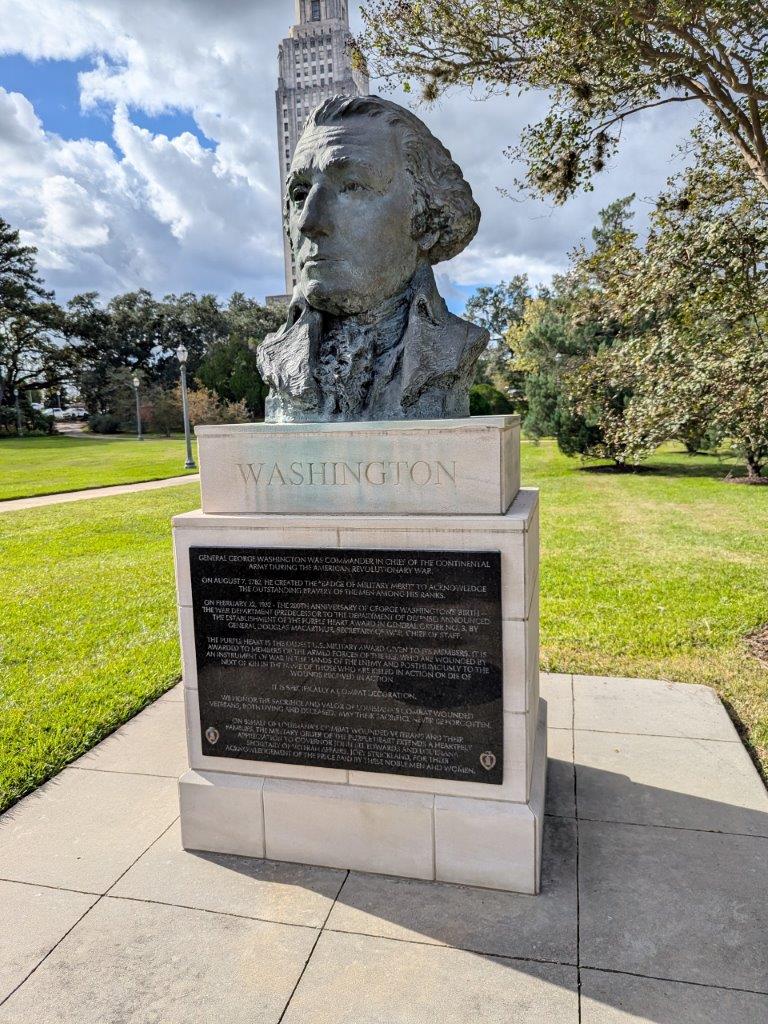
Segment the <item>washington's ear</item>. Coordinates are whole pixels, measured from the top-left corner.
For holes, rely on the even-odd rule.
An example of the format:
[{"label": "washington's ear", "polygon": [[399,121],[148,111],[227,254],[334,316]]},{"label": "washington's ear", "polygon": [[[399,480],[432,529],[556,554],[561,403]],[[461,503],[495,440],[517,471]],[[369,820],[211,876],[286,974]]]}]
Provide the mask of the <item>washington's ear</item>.
[{"label": "washington's ear", "polygon": [[435,230],[424,232],[415,239],[421,252],[425,255],[432,249],[438,240],[440,235],[439,229],[435,229]]}]

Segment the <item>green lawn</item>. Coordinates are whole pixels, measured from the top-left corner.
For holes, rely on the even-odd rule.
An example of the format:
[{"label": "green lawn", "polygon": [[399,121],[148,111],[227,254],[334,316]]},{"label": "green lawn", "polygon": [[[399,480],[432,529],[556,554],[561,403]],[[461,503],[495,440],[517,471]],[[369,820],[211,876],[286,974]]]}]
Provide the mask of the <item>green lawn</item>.
[{"label": "green lawn", "polygon": [[51,436],[0,439],[0,500],[71,491],[81,489],[161,479],[193,472],[184,469],[186,453],[183,437],[162,438],[150,436],[141,441],[118,436],[111,438]]},{"label": "green lawn", "polygon": [[[547,443],[523,445],[524,484],[542,487],[542,667],[547,670],[662,678],[710,684],[718,690],[764,767],[768,767],[768,672],[746,652],[742,636],[768,620],[768,545],[764,534],[768,513],[768,490],[720,483],[729,465],[721,460],[662,452],[649,462],[650,473],[620,475],[584,470]],[[194,485],[0,515],[0,583],[4,597],[0,638],[0,808],[45,780],[171,685],[180,675],[169,520],[172,515],[199,505],[199,490]]]}]

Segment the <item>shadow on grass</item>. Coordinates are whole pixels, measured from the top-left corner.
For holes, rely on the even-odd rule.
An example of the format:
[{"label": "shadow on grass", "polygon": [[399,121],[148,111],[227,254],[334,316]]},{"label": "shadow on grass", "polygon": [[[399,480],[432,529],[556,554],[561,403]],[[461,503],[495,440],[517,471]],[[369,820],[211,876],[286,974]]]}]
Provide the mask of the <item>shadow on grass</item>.
[{"label": "shadow on grass", "polygon": [[612,465],[591,465],[579,467],[578,472],[619,476],[638,475],[647,476],[685,478],[707,478],[724,481],[730,476],[738,477],[746,474],[745,467],[725,461],[717,461],[709,465],[693,462],[689,465],[679,462],[658,462],[629,467],[619,467]]}]

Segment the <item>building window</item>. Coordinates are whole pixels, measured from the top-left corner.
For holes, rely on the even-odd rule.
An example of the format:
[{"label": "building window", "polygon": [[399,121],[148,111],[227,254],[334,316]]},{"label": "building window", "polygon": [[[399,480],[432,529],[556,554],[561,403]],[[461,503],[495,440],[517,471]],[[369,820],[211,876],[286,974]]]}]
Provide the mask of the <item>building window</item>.
[{"label": "building window", "polygon": [[311,0],[311,17],[313,21],[317,21],[321,20],[320,0]]}]

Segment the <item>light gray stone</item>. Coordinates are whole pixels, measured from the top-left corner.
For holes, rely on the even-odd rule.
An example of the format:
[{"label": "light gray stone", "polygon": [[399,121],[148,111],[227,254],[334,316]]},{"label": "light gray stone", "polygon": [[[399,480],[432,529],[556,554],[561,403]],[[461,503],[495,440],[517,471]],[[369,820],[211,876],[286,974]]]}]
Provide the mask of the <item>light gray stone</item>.
[{"label": "light gray stone", "polygon": [[575,735],[579,817],[768,836],[768,794],[745,749],[738,743],[683,738],[577,731]]},{"label": "light gray stone", "polygon": [[581,729],[654,735],[683,736],[739,742],[737,733],[712,688],[691,684],[671,683],[657,680],[621,679],[608,677],[574,676],[574,697],[575,705],[574,728]]},{"label": "light gray stone", "polygon": [[443,947],[413,944],[407,946],[390,940],[359,935],[345,935],[324,931],[283,1019],[284,1024],[429,1024],[466,1024],[472,1020],[488,1024],[509,1024],[514,1020],[530,1024],[577,1024],[576,968],[514,960],[503,960]]},{"label": "light gray stone", "polygon": [[190,770],[179,779],[179,798],[182,844],[185,849],[263,858],[265,850],[264,834],[263,779],[220,773],[213,773]]},{"label": "light gray stone", "polygon": [[196,428],[200,456],[202,505],[204,513],[342,514],[503,514],[519,491],[519,416],[486,416],[461,419],[380,423],[240,424]]},{"label": "light gray stone", "polygon": [[468,393],[476,361],[488,341],[488,331],[451,314],[437,291],[431,265],[460,253],[476,232],[480,215],[469,186],[446,149],[413,112],[379,96],[331,98],[312,113],[298,142],[286,183],[286,222],[298,278],[285,326],[262,341],[257,353],[259,372],[271,388],[266,404],[266,419],[277,422],[428,419],[469,415]]},{"label": "light gray stone", "polygon": [[547,701],[548,709],[548,729],[573,729],[573,711],[572,676],[568,674],[541,672],[539,680],[540,694]]},{"label": "light gray stone", "polygon": [[161,700],[151,705],[94,747],[91,751],[74,762],[72,768],[164,776],[175,779],[187,768],[187,757],[185,737],[184,708],[178,701]]},{"label": "light gray stone", "polygon": [[264,785],[266,855],[274,859],[431,879],[434,875],[433,823],[433,797],[429,794],[287,780],[267,779]]},{"label": "light gray stone", "polygon": [[0,819],[0,877],[94,893],[104,893],[117,879],[178,816],[176,780],[151,776],[80,770],[70,767],[5,813]]},{"label": "light gray stone", "polygon": [[478,953],[576,963],[576,911],[575,822],[550,818],[545,823],[541,894],[535,896],[439,883],[431,883],[354,873],[350,874],[334,906],[326,928],[343,932],[355,932],[407,941],[453,946]]},{"label": "light gray stone", "polygon": [[[522,487],[505,515],[493,517],[479,515],[405,516],[325,515],[310,516],[232,515],[206,515],[200,512],[185,513],[173,518],[178,598],[180,606],[192,606],[188,549],[193,546],[296,548],[401,549],[461,551],[500,551],[502,578],[502,619],[527,619],[531,608],[538,575],[538,490]],[[189,671],[187,655],[185,674]]]},{"label": "light gray stone", "polygon": [[763,1024],[768,1018],[768,996],[716,988],[597,971],[581,968],[581,1024],[716,1024]]},{"label": "light gray stone", "polygon": [[12,882],[0,881],[0,906],[2,910],[2,927],[0,931],[0,1002],[8,996],[37,966],[56,944],[94,903],[97,896]]},{"label": "light gray stone", "polygon": [[580,821],[579,830],[581,965],[713,986],[765,991],[768,974],[768,945],[764,939],[768,930],[768,839],[725,835],[670,828]]},{"label": "light gray stone", "polygon": [[180,829],[176,824],[137,861],[110,892],[111,896],[120,896],[290,924],[321,928],[345,877],[344,871],[221,854],[188,852],[182,849]]},{"label": "light gray stone", "polygon": [[546,777],[546,709],[544,705],[537,730],[533,761],[531,790],[528,804],[447,796],[435,796],[435,876],[438,880],[531,894],[539,891]]},{"label": "light gray stone", "polygon": [[217,1020],[229,1024],[275,1024],[291,994],[317,934],[313,929],[293,927],[198,911],[106,897],[98,903],[21,988],[0,1009],[1,1024],[107,1024],[208,1024]]}]

